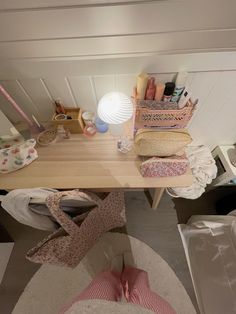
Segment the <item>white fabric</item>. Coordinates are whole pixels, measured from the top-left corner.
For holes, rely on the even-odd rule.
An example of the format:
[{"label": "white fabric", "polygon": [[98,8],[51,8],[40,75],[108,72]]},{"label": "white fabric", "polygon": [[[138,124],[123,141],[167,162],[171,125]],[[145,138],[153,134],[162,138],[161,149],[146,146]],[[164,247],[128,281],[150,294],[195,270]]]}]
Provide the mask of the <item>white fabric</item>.
[{"label": "white fabric", "polygon": [[12,216],[19,222],[21,223],[38,229],[51,231],[55,230],[57,226],[55,222],[53,222],[49,216],[45,215],[45,204],[42,210],[42,214],[39,214],[33,211],[30,206],[30,201],[32,197],[45,198],[52,193],[56,192],[56,190],[50,189],[36,188],[31,189],[21,189],[13,190],[6,195],[2,200],[1,206]]},{"label": "white fabric", "polygon": [[205,146],[190,146],[185,149],[186,155],[188,157],[190,165],[194,178],[193,184],[187,187],[183,187],[167,188],[167,192],[174,197],[181,197],[189,199],[195,199],[200,197],[205,191],[206,185],[211,183],[216,176],[217,172],[217,168],[215,164],[215,161],[211,154],[210,150]]},{"label": "white fabric", "polygon": [[[58,313],[59,309],[66,303],[71,301],[77,295],[86,288],[93,278],[99,273],[110,268],[111,262],[115,257],[131,250],[135,266],[148,272],[151,289],[156,292],[169,302],[178,314],[197,314],[182,284],[168,264],[155,252],[147,245],[139,240],[125,234],[115,233],[105,233],[76,268],[72,269],[47,265],[43,265],[34,275],[26,287],[15,307],[12,314],[53,314]],[[123,306],[115,305],[109,301],[106,313],[113,314],[123,313]],[[129,305],[130,309],[125,313],[130,313],[134,307]],[[94,306],[94,302],[99,306],[99,302],[91,301],[91,306]],[[104,313],[97,309],[92,313]],[[79,313],[83,314],[82,309]]]},{"label": "white fabric", "polygon": [[200,310],[202,314],[209,314],[236,313],[236,217],[232,216],[215,216],[192,216],[186,225],[179,225],[179,229],[183,243],[194,286]]},{"label": "white fabric", "polygon": [[[3,197],[1,206],[13,217],[18,221],[23,224],[42,230],[53,231],[57,229],[58,227],[44,202],[49,194],[57,192],[57,190],[45,188],[33,188],[31,189],[19,189],[13,190]],[[76,199],[67,198],[67,199],[62,200],[60,204],[63,210],[64,211],[75,215],[82,212],[89,206],[93,205],[93,203],[86,200],[85,201]],[[39,199],[43,203],[38,203],[36,204],[32,202],[33,198],[35,200]]]}]

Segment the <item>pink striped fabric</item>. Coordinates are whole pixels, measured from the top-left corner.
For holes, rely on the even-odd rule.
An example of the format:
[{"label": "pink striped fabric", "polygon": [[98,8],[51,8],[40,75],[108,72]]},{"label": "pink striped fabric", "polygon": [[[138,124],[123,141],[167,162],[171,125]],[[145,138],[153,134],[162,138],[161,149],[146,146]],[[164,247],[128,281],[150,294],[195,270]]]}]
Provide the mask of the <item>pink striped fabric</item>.
[{"label": "pink striped fabric", "polygon": [[100,299],[110,301],[120,301],[122,296],[122,287],[120,279],[120,274],[114,272],[108,271],[100,273],[94,280],[93,278],[93,280],[85,290],[74,298],[71,302],[63,307],[59,313],[62,314],[64,313],[76,302],[84,300],[96,299]]},{"label": "pink striped fabric", "polygon": [[97,299],[101,299],[109,301],[113,301],[117,302],[121,300],[123,290],[127,301],[132,303],[137,304],[147,309],[151,310],[155,313],[162,314],[174,314],[176,313],[172,308],[168,302],[166,301],[156,293],[151,291],[149,286],[148,275],[145,271],[134,268],[128,267],[123,271],[122,275],[111,271],[107,271],[99,274],[90,284],[85,290],[73,299],[70,303],[66,305],[61,309],[60,314],[65,313],[73,304],[82,300]]},{"label": "pink striped fabric", "polygon": [[155,313],[162,314],[175,314],[175,312],[169,303],[156,293],[151,290],[149,284],[148,276],[147,272],[135,268],[127,267],[123,272],[121,277],[122,285],[124,288],[124,294],[127,301],[132,303],[137,304],[147,309],[151,310]]}]

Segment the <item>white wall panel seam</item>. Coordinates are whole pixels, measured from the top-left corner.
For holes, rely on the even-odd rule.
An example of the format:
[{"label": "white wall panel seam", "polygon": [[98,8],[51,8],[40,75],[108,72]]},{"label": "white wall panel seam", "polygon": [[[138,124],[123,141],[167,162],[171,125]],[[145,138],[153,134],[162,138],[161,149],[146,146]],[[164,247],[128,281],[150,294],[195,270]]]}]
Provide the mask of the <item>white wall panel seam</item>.
[{"label": "white wall panel seam", "polygon": [[78,104],[72,88],[70,83],[68,77],[65,77],[65,81],[66,83],[72,98],[74,103],[75,107],[78,107]]},{"label": "white wall panel seam", "polygon": [[[141,33],[167,31],[186,31],[190,30],[236,28],[235,16],[236,2],[230,1],[226,4],[219,0],[213,1],[161,1],[144,4],[138,4],[131,7],[122,5],[115,7],[105,8],[73,9],[60,11],[32,12],[6,13],[1,14],[0,27],[4,29],[4,25],[12,25],[8,28],[8,32],[1,32],[0,36],[1,40],[22,39],[30,39],[55,37],[107,35],[117,34],[120,35],[128,33]],[[193,14],[201,16],[201,18],[192,19]],[[212,13],[213,4],[214,2],[214,13],[209,19],[209,13]],[[145,24],[139,22],[145,18]]]},{"label": "white wall panel seam", "polygon": [[[38,6],[33,7],[31,6],[22,7],[17,7],[7,8],[1,8],[1,3],[0,6],[0,13],[8,13],[19,12],[36,11],[57,10],[74,9],[79,8],[83,8],[104,7],[108,7],[126,5],[135,5],[152,3],[166,1],[171,2],[169,1],[176,2],[176,0],[135,0],[127,1],[123,0],[125,1],[112,1],[106,2],[108,1],[102,1],[98,2],[94,1],[94,3],[75,4],[67,5],[60,5],[60,4],[53,6],[52,5]],[[18,0],[17,1],[16,3],[20,1]]]},{"label": "white wall panel seam", "polygon": [[93,95],[95,100],[95,103],[98,104],[98,98],[95,86],[94,80],[92,76],[89,76],[90,83],[92,88]]},{"label": "white wall panel seam", "polygon": [[[199,99],[199,102],[197,106],[197,110],[195,110],[195,112],[193,116],[188,125],[188,127],[191,127],[194,123],[194,122],[202,113],[204,114],[205,109],[206,111],[206,105],[207,101],[211,95],[216,85],[220,78],[222,71],[218,71],[216,75],[217,75],[216,80],[213,85],[209,88],[208,92],[203,99]],[[196,98],[198,98],[198,95],[192,95]],[[191,90],[190,91],[191,93]]]},{"label": "white wall panel seam", "polygon": [[41,79],[40,77],[40,80],[48,96],[52,102],[53,103],[54,103],[54,99],[45,82],[42,77]]},{"label": "white wall panel seam", "polygon": [[127,37],[149,35],[162,35],[175,34],[177,35],[183,33],[187,34],[202,33],[224,32],[225,31],[235,31],[236,27],[234,28],[230,27],[232,28],[228,28],[202,29],[198,29],[178,30],[162,31],[144,32],[134,33],[114,34],[110,34],[92,35],[88,36],[84,35],[80,36],[69,36],[51,37],[49,38],[45,37],[39,38],[25,39],[21,39],[1,40],[0,38],[0,43],[18,43],[46,41],[55,41],[66,40],[87,39],[106,38]]},{"label": "white wall panel seam", "polygon": [[18,79],[16,79],[16,82],[19,87],[22,91],[25,96],[29,99],[30,103],[32,103],[32,105],[37,113],[39,113],[38,106],[36,105],[31,97],[27,92],[24,87]]}]

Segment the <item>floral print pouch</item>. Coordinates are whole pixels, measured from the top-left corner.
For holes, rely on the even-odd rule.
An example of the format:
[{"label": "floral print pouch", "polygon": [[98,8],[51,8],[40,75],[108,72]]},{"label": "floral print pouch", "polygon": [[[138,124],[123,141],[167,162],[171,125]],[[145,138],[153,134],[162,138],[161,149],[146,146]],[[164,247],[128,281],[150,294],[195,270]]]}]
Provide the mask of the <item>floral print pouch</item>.
[{"label": "floral print pouch", "polygon": [[154,157],[147,160],[142,163],[140,167],[140,170],[143,177],[159,177],[178,176],[184,174],[187,170],[189,163],[189,162],[185,154],[181,156],[173,156],[165,158]]},{"label": "floral print pouch", "polygon": [[[6,143],[5,142],[4,147],[8,147],[6,148],[0,149],[0,174],[7,173],[17,170],[24,167],[28,165],[38,157],[37,151],[35,150],[36,140],[32,139],[27,140],[27,141],[12,145],[13,144],[12,142],[8,144]],[[1,144],[1,148],[3,147]]]}]

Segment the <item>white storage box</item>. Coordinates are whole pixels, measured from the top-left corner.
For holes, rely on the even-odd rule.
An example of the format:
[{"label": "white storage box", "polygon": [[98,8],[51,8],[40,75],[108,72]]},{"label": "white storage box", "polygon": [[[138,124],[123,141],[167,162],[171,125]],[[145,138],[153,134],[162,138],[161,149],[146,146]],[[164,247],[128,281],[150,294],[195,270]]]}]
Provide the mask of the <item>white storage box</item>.
[{"label": "white storage box", "polygon": [[182,240],[187,260],[193,283],[199,307],[201,314],[220,314],[225,313],[230,314],[236,313],[236,224],[236,217],[232,216],[221,216],[212,215],[208,216],[192,216],[186,225],[182,224],[178,225]]}]

